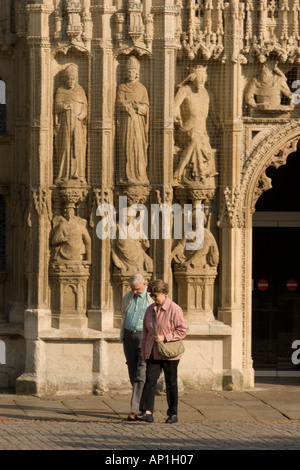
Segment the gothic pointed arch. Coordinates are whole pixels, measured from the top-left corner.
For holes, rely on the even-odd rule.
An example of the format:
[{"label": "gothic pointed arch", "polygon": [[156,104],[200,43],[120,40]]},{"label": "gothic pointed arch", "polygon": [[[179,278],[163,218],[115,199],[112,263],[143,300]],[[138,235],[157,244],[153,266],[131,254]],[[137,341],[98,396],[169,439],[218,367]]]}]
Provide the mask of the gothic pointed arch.
[{"label": "gothic pointed arch", "polygon": [[297,146],[300,139],[300,120],[298,119],[285,125],[279,124],[276,126],[261,132],[256,139],[253,139],[253,144],[249,149],[245,157],[241,186],[242,190],[241,199],[241,204],[244,209],[246,226],[249,226],[248,222],[255,210],[255,204],[262,193],[272,187],[271,179],[267,176],[266,171],[268,167],[273,166],[276,168],[286,164],[288,156],[297,150]]}]

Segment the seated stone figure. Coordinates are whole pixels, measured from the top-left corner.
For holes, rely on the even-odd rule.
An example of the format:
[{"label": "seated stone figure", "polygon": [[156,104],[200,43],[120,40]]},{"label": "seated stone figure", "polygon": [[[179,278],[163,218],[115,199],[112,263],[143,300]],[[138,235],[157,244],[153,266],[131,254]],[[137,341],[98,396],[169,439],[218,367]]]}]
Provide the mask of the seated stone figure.
[{"label": "seated stone figure", "polygon": [[[264,113],[277,113],[290,111],[292,108],[292,93],[288,87],[287,80],[283,73],[278,68],[275,64],[274,68],[269,64],[265,63],[261,67],[259,74],[251,79],[245,90],[245,101],[250,110],[250,114],[254,115]],[[282,105],[282,97],[284,96],[290,100],[289,105]]]},{"label": "seated stone figure", "polygon": [[84,262],[89,263],[91,262],[91,240],[87,228],[87,222],[83,219],[81,217],[75,216],[73,208],[68,208],[66,212],[66,217],[59,216],[57,220],[52,232],[50,241],[52,249],[52,262],[58,264],[67,263],[80,263]]}]

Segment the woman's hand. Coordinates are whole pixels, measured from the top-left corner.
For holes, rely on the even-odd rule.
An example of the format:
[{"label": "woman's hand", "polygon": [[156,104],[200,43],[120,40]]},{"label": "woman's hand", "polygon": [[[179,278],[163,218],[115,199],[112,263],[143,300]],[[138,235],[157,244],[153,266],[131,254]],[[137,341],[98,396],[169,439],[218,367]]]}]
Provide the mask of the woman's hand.
[{"label": "woman's hand", "polygon": [[160,342],[164,341],[164,336],[162,335],[156,335],[158,336],[154,336],[154,338],[156,342]]}]

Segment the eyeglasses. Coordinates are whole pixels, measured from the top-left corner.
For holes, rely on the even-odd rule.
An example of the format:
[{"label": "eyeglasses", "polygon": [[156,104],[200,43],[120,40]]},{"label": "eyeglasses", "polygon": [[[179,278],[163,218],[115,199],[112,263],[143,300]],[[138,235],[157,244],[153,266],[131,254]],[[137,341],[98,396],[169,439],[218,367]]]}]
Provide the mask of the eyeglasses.
[{"label": "eyeglasses", "polygon": [[154,299],[156,299],[158,294],[150,293],[150,297]]}]

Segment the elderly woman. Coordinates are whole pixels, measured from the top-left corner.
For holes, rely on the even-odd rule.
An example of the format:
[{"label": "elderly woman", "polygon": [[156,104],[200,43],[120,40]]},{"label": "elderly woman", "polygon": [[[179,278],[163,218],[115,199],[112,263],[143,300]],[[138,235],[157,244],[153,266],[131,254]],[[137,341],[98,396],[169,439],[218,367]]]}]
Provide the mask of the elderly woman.
[{"label": "elderly woman", "polygon": [[[157,346],[160,341],[174,341],[182,339],[186,336],[187,328],[184,319],[182,309],[167,297],[168,291],[168,286],[163,280],[156,280],[149,283],[148,288],[148,292],[155,302],[147,308],[144,319],[143,326],[143,337],[141,345],[141,351],[143,359],[147,363],[146,380],[140,404],[141,413],[135,417],[139,421],[153,422],[153,412],[155,397],[156,385],[162,369],[164,372],[168,407],[166,423],[176,423],[178,420],[177,415],[178,399],[177,371],[181,355],[170,358],[163,357],[159,354]],[[153,323],[155,317],[156,329]]]}]

